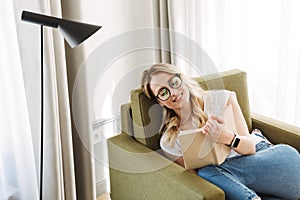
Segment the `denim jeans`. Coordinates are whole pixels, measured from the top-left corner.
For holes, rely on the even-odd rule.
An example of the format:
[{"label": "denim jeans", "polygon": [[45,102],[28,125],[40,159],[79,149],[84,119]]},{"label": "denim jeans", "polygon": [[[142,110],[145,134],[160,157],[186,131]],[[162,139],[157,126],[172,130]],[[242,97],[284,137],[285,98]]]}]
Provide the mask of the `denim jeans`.
[{"label": "denim jeans", "polygon": [[300,155],[298,151],[289,145],[281,144],[273,145],[263,141],[256,145],[256,154],[247,156],[239,156],[226,159],[224,163],[218,166],[216,165],[211,165],[198,169],[198,175],[218,186],[225,192],[226,199],[239,200],[250,200],[259,195],[263,199],[285,199],[298,200],[300,197]]}]

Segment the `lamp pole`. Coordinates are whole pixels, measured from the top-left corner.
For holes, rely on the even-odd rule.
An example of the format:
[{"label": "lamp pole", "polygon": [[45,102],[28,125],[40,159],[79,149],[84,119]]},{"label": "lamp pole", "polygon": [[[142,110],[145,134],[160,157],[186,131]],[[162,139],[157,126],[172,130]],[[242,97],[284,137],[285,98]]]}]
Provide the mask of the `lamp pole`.
[{"label": "lamp pole", "polygon": [[41,81],[41,112],[41,128],[40,138],[41,142],[40,159],[40,199],[42,199],[43,189],[43,158],[44,150],[43,152],[44,138],[44,122],[43,124],[44,118],[44,64],[43,53],[44,53],[43,49],[44,43],[43,30],[43,25],[41,25],[40,30],[41,34],[40,38],[41,37],[41,59]]}]

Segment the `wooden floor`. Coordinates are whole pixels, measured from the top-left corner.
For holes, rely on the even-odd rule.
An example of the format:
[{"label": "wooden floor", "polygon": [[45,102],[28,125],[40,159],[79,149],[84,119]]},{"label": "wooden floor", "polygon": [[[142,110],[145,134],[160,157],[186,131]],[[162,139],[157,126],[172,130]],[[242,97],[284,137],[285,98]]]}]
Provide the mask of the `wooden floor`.
[{"label": "wooden floor", "polygon": [[97,197],[97,200],[111,200],[109,193],[104,193],[106,194],[103,194]]}]

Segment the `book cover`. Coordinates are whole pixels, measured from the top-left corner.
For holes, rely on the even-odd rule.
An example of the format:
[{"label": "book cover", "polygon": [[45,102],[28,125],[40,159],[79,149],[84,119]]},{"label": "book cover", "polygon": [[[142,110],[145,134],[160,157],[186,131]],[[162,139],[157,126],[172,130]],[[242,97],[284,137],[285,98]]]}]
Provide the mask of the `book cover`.
[{"label": "book cover", "polygon": [[[211,141],[205,136],[202,134],[201,129],[196,129],[181,131],[179,135],[178,135],[180,143],[186,169],[194,169],[203,167],[210,164],[214,164],[218,165],[224,162],[230,152],[231,148],[223,144],[216,143]],[[224,112],[224,116],[225,126],[231,130],[236,130],[235,122],[233,113],[231,105],[227,106]]]}]

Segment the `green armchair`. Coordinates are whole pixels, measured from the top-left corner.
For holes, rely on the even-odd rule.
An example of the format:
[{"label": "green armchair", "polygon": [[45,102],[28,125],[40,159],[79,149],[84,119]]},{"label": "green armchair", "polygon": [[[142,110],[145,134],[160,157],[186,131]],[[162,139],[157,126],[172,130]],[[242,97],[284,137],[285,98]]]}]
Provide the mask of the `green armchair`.
[{"label": "green armchair", "polygon": [[[198,176],[186,170],[163,156],[159,146],[159,139],[158,130],[161,124],[162,112],[162,108],[155,102],[147,98],[140,89],[132,90],[131,97],[131,102],[121,106],[121,117],[122,133],[108,140],[108,148],[110,175],[111,193],[111,199],[126,199],[130,200],[139,199],[151,199],[155,200],[160,199],[166,200],[183,199],[206,199],[217,200],[225,199],[224,193],[221,189]],[[209,75],[194,79],[205,89],[228,89],[236,92],[237,98],[248,126],[249,130],[256,128],[260,129],[272,143],[285,143],[293,146],[300,152],[300,128],[277,121],[255,113],[251,113],[249,105],[246,73],[237,69]]]}]

